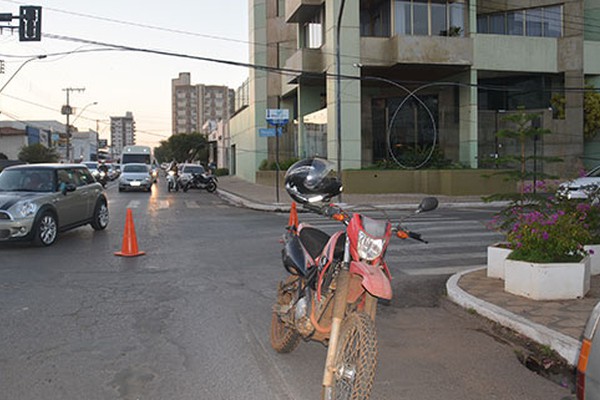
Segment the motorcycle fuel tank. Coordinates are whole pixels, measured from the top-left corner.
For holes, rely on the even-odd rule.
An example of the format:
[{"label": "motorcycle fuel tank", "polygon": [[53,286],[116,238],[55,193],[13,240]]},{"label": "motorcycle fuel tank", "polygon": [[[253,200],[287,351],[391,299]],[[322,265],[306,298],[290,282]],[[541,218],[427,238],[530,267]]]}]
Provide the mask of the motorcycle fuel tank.
[{"label": "motorcycle fuel tank", "polygon": [[291,274],[298,275],[305,277],[307,273],[306,257],[302,248],[299,238],[295,235],[288,235],[285,239],[285,244],[282,250],[282,257],[284,266]]}]

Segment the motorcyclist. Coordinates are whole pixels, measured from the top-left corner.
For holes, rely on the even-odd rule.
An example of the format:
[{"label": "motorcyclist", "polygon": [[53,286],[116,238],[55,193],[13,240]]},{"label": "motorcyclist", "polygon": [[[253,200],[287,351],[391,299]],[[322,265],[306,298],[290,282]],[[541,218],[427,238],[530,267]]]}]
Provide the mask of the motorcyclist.
[{"label": "motorcyclist", "polygon": [[105,187],[108,181],[108,175],[109,169],[107,165],[106,165],[104,161],[101,161],[98,166],[98,181]]},{"label": "motorcyclist", "polygon": [[173,159],[168,169],[168,175],[169,177],[167,178],[168,184],[168,191],[173,190],[178,191],[179,189],[179,174],[177,161]]},{"label": "motorcyclist", "polygon": [[103,173],[108,174],[108,167],[103,161],[99,163],[98,170],[100,172],[105,172]]}]

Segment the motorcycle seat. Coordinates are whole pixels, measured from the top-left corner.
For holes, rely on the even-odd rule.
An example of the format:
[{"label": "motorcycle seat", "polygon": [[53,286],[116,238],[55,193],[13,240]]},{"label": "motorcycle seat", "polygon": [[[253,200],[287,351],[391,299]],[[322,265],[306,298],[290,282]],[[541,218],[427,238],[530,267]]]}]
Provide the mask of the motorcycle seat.
[{"label": "motorcycle seat", "polygon": [[330,238],[330,235],[316,228],[310,227],[305,227],[300,230],[299,236],[301,243],[311,256],[314,259],[321,254],[323,249]]}]

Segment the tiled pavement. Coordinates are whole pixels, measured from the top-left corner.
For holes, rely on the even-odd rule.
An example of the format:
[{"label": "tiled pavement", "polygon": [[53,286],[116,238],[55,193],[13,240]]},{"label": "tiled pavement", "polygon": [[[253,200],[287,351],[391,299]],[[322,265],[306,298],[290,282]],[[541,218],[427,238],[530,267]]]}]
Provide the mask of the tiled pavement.
[{"label": "tiled pavement", "polygon": [[591,289],[583,299],[555,301],[537,301],[510,294],[504,291],[502,280],[495,278],[487,278],[485,268],[463,275],[458,282],[458,286],[473,296],[485,301],[503,308],[527,319],[573,338],[579,340],[583,332],[588,317],[592,309],[600,299],[600,276],[593,276],[591,280]]}]

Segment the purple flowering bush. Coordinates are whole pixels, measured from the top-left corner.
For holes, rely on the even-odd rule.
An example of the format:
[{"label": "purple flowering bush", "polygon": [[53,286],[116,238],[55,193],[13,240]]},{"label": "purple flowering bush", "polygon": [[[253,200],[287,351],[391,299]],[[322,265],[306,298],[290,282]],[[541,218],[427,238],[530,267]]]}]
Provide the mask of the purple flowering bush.
[{"label": "purple flowering bush", "polygon": [[589,244],[592,239],[592,235],[589,228],[585,222],[585,212],[567,211],[555,208],[551,208],[543,211],[536,210],[518,214],[514,220],[511,228],[506,235],[512,251],[509,259],[540,263],[563,262],[578,262],[587,255],[583,247],[585,244]]},{"label": "purple flowering bush", "polygon": [[[547,197],[538,197],[536,201],[522,202],[513,202],[496,215],[489,224],[490,228],[503,232],[506,236],[506,246],[512,249],[509,259],[540,263],[561,262],[577,262],[587,255],[583,245],[594,244],[600,244],[600,189],[595,195],[586,200],[580,201],[563,198]],[[524,188],[526,192],[532,188]]]}]

